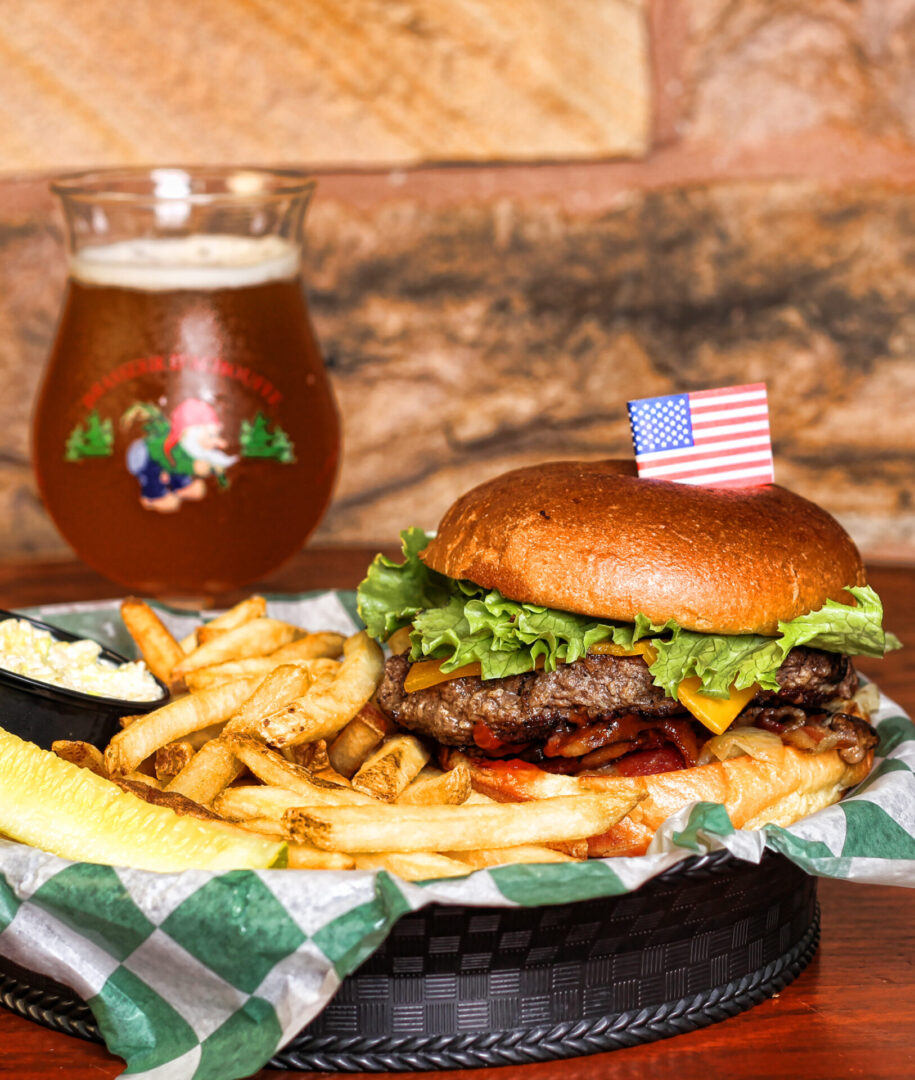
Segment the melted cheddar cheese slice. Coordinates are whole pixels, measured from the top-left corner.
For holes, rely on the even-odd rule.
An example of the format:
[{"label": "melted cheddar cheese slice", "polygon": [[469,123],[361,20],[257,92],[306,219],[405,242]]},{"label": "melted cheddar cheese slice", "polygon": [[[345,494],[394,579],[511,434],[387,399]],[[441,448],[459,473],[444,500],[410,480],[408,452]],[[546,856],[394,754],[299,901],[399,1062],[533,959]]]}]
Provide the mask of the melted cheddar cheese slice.
[{"label": "melted cheddar cheese slice", "polygon": [[735,690],[732,685],[728,699],[719,699],[708,697],[698,692],[701,680],[695,676],[683,680],[678,687],[677,694],[678,699],[699,721],[716,734],[722,734],[755,695],[758,688],[755,684],[745,690]]},{"label": "melted cheddar cheese slice", "polygon": [[462,666],[448,673],[443,673],[440,669],[443,661],[432,659],[414,662],[410,668],[405,679],[404,688],[407,693],[411,693],[431,687],[440,683],[464,677],[481,675],[481,663],[473,662]]}]

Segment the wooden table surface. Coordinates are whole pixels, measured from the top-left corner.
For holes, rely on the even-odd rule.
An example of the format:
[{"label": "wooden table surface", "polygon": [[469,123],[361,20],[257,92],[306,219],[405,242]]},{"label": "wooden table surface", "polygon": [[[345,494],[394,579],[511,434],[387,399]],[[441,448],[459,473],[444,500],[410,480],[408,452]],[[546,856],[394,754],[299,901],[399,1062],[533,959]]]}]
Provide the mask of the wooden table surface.
[{"label": "wooden table surface", "polygon": [[[822,907],[822,940],[818,953],[806,971],[780,995],[732,1019],[676,1038],[610,1053],[558,1063],[452,1073],[455,1080],[627,1080],[673,1076],[680,1080],[770,1080],[777,1077],[839,1078],[864,1076],[870,1080],[907,1080],[915,1075],[915,893],[906,889],[858,885],[823,880],[818,888]],[[120,1074],[124,1064],[99,1046],[53,1032],[0,1008],[0,1075],[23,1080],[103,1080]],[[887,606],[887,623],[909,646],[881,661],[861,661],[860,666],[911,713],[915,710],[915,567],[874,566],[868,576]],[[0,564],[0,607],[111,597],[119,590],[76,562],[24,562]],[[321,587],[352,587],[358,580],[371,554],[364,548],[309,549],[260,587],[274,591],[299,591]],[[282,1075],[265,1069],[257,1075],[261,1080]]]}]

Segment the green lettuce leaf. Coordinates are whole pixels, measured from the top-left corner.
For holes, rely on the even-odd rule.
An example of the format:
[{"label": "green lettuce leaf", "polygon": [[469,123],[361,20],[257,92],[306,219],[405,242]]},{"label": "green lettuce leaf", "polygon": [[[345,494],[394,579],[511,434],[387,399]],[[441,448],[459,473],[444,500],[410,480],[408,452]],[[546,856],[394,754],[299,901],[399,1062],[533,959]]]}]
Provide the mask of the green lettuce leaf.
[{"label": "green lettuce leaf", "polygon": [[856,599],[856,606],[846,605],[830,600],[820,609],[779,624],[779,636],[741,635],[730,636],[706,634],[674,628],[669,639],[656,639],[651,643],[658,649],[658,657],[650,667],[656,685],[663,687],[669,696],[675,696],[681,680],[697,675],[701,681],[700,693],[710,697],[727,698],[732,685],[741,690],[758,683],[763,689],[778,690],[776,674],[790,650],[798,645],[847,654],[881,657],[889,650],[902,646],[894,635],[886,634],[882,626],[883,609],[879,598],[871,587],[852,587],[847,590]]},{"label": "green lettuce leaf", "polygon": [[656,625],[639,613],[633,625],[605,622],[575,614],[509,600],[496,590],[487,590],[468,581],[456,581],[427,568],[418,557],[430,539],[421,529],[410,529],[402,534],[404,562],[399,564],[378,555],[358,590],[358,609],[371,635],[383,641],[399,628],[411,625],[412,660],[424,657],[442,659],[441,670],[446,673],[479,661],[484,680],[532,671],[542,656],[545,669],[553,671],[558,663],[576,661],[598,642],[608,640],[629,649],[638,640],[649,640],[658,653],[650,667],[655,683],[673,698],[681,681],[694,675],[700,679],[700,692],[712,698],[727,698],[732,684],[740,690],[757,684],[766,689],[778,690],[776,674],[790,649],[798,645],[851,654],[882,656],[887,649],[899,647],[897,639],[882,630],[882,604],[871,587],[849,588],[857,606],[829,601],[819,610],[779,624],[779,636],[706,634],[683,629],[673,620]]},{"label": "green lettuce leaf", "polygon": [[419,611],[447,603],[456,585],[452,580],[429,569],[419,560],[418,553],[428,545],[430,538],[422,529],[412,528],[401,533],[404,563],[397,563],[380,554],[376,556],[357,592],[358,610],[370,636],[383,641],[399,628],[410,624]]},{"label": "green lettuce leaf", "polygon": [[679,685],[686,677],[697,676],[701,679],[700,694],[727,700],[732,685],[736,683],[736,689],[744,689],[757,683],[765,689],[777,690],[776,673],[786,655],[777,639],[756,635],[719,635],[699,633],[678,628],[668,640],[656,639],[651,642],[659,652],[657,658],[650,668],[656,685],[662,687],[668,696],[675,697]]},{"label": "green lettuce leaf", "polygon": [[799,644],[814,648],[882,658],[886,651],[902,646],[894,635],[886,634],[882,626],[883,609],[881,601],[872,588],[866,587],[851,587],[847,590],[858,602],[854,608],[829,599],[821,609],[798,617],[788,622],[779,622],[785,653]]}]

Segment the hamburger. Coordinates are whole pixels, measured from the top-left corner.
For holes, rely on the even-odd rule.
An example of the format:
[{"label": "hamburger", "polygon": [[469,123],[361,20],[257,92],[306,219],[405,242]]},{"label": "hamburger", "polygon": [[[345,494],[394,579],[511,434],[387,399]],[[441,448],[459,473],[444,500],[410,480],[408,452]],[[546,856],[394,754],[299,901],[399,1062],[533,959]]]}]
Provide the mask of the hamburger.
[{"label": "hamburger", "polygon": [[852,656],[879,656],[899,643],[883,632],[881,601],[867,584],[860,554],[840,524],[816,504],[777,486],[720,489],[638,478],[634,463],[563,461],[514,470],[471,489],[447,511],[434,537],[414,528],[402,533],[404,560],[376,557],[358,591],[359,610],[370,634],[393,647],[375,702],[397,725],[434,742],[444,767],[467,760],[476,790],[500,800],[529,799],[625,784],[638,786],[643,798],[625,820],[588,844],[592,856],[644,853],[658,825],[692,801],[722,802],[736,828],[789,823],[834,801],[869,773],[878,736],[869,722],[875,688],[860,687]]}]

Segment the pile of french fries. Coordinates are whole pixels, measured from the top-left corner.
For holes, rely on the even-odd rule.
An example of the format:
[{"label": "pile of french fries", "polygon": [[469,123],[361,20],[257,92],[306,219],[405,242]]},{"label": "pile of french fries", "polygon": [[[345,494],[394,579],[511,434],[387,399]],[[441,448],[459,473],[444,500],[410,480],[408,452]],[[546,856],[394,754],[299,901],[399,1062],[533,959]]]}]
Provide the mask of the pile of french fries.
[{"label": "pile of french fries", "polygon": [[371,701],[384,673],[383,650],[362,631],[346,638],[334,632],[312,632],[267,616],[265,599],[255,595],[204,624],[179,642],[144,601],[129,597],[121,605],[122,618],[150,670],[171,689],[169,702],[152,712],[127,718],[104,752],[85,742],[57,742],[52,749],[60,756],[116,782],[144,798],[183,813],[219,820],[230,827],[288,841],[290,868],[331,869],[386,869],[408,880],[462,876],[477,868],[512,863],[560,862],[587,857],[587,837],[605,832],[631,809],[639,797],[630,793],[587,792],[514,803],[499,803],[472,789],[470,770],[463,761],[445,773],[430,761],[430,750],[417,736],[399,731]]}]

